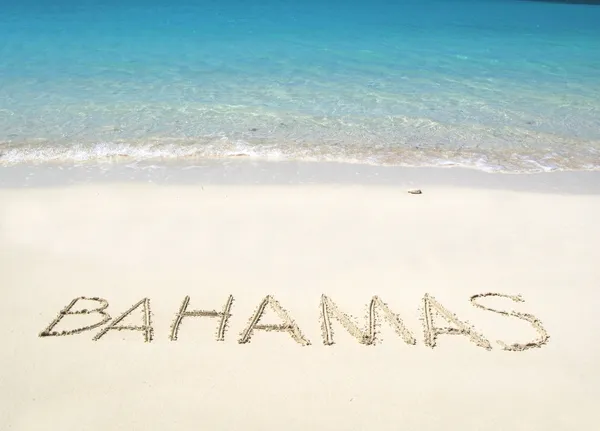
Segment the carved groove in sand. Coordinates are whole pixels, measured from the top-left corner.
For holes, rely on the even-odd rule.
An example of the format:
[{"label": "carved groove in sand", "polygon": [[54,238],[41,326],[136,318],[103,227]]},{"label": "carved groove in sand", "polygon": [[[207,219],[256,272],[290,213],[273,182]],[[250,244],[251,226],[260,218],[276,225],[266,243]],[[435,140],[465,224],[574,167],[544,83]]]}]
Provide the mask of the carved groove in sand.
[{"label": "carved groove in sand", "polygon": [[[104,299],[96,297],[89,298],[81,296],[74,299],[63,309],[59,312],[57,316],[39,335],[40,337],[55,336],[63,336],[76,334],[99,327],[108,322],[111,318],[109,314],[104,311],[109,305],[108,301]],[[103,316],[103,319],[99,322],[95,324],[71,330],[62,331],[58,332],[53,330],[56,325],[67,315],[80,315],[84,314],[87,315],[97,313]],[[83,309],[75,311],[70,311],[79,300],[87,300],[100,302],[100,307],[91,310]]]},{"label": "carved groove in sand", "polygon": [[[422,318],[424,329],[425,344],[430,347],[435,347],[438,335],[447,334],[463,335],[468,337],[472,343],[491,351],[491,345],[488,340],[469,326],[467,322],[462,322],[456,315],[452,313],[444,307],[431,296],[426,294],[423,300],[423,305]],[[434,315],[438,315],[448,322],[452,323],[457,327],[436,327],[434,321]]]},{"label": "carved groove in sand", "polygon": [[228,321],[231,316],[230,312],[234,297],[230,294],[222,310],[222,312],[198,310],[194,311],[186,311],[191,297],[186,296],[183,301],[180,310],[176,316],[171,328],[170,341],[176,341],[180,325],[184,317],[203,317],[220,318],[219,325],[217,329],[216,336],[216,341],[224,341],[224,338]]},{"label": "carved groove in sand", "polygon": [[[115,319],[106,327],[97,334],[93,339],[95,341],[99,340],[103,336],[110,330],[119,330],[117,331],[126,330],[139,331],[143,333],[145,342],[151,342],[153,338],[153,328],[151,322],[150,300],[148,298],[144,298],[130,308],[120,316]],[[144,324],[141,326],[132,326],[128,325],[122,326],[116,326],[136,309],[141,306],[143,306],[143,314]]]},{"label": "carved groove in sand", "polygon": [[399,315],[394,314],[384,302],[377,296],[373,296],[368,307],[367,320],[367,324],[365,330],[361,330],[351,317],[340,311],[336,304],[329,298],[325,295],[322,295],[320,308],[321,326],[323,341],[325,345],[334,345],[333,330],[331,323],[331,319],[335,319],[354,337],[362,344],[371,345],[375,343],[377,334],[376,331],[378,324],[378,310],[399,336],[408,344],[412,345],[416,344],[416,340],[410,331],[407,329]]},{"label": "carved groove in sand", "polygon": [[[298,343],[305,346],[311,344],[309,340],[304,337],[298,326],[285,310],[281,306],[271,295],[268,295],[259,305],[257,309],[249,321],[248,326],[244,329],[240,335],[239,343],[242,344],[249,342],[254,330],[276,331],[281,332],[288,332],[292,338]],[[277,325],[270,324],[260,325],[258,323],[263,315],[267,306],[271,308],[284,323]]]},{"label": "carved groove in sand", "polygon": [[527,343],[514,343],[509,345],[500,340],[496,341],[504,350],[515,351],[521,351],[533,348],[538,348],[547,343],[549,339],[549,335],[542,325],[541,321],[534,316],[530,314],[513,311],[506,311],[496,310],[482,305],[476,302],[476,299],[487,297],[501,297],[510,299],[515,302],[525,302],[523,298],[519,295],[515,296],[497,293],[484,293],[473,295],[470,299],[471,303],[477,307],[485,310],[494,312],[506,316],[512,316],[530,322],[540,336],[538,339]]},{"label": "carved groove in sand", "polygon": [[[97,328],[107,323],[109,324],[91,339],[98,341],[111,330],[128,330],[142,332],[145,342],[152,342],[154,333],[152,322],[149,298],[143,298],[110,323],[111,317],[105,310],[110,306],[107,300],[96,297],[77,297],[59,312],[57,316],[38,336],[45,337],[73,335]],[[374,345],[377,340],[377,330],[381,325],[382,317],[406,343],[412,345],[416,344],[416,340],[399,315],[392,312],[386,303],[377,296],[373,296],[367,308],[365,328],[361,329],[353,317],[342,312],[331,298],[322,294],[320,304],[320,322],[323,344],[330,346],[335,343],[332,320],[336,320],[346,331],[364,345]],[[425,345],[434,349],[438,335],[446,334],[463,335],[476,345],[491,351],[491,343],[467,322],[461,320],[429,294],[425,294],[422,302],[421,315]],[[283,332],[288,333],[294,341],[303,346],[307,346],[311,344],[288,313],[273,296],[268,295],[260,303],[245,327],[240,333],[239,344],[247,344],[256,330]],[[514,343],[510,345],[500,341],[496,341],[506,351],[521,351],[540,347],[548,342],[549,336],[538,318],[530,314],[513,311],[496,310],[479,304],[477,298],[494,297],[508,298],[515,302],[525,302],[521,297],[498,293],[484,293],[471,296],[470,301],[475,307],[509,317],[515,317],[529,322],[539,334],[539,338],[527,343]],[[229,295],[221,312],[202,310],[187,311],[191,297],[186,296],[174,318],[168,338],[175,342],[184,317],[206,317],[219,319],[216,335],[217,341],[224,341],[234,299],[232,295]],[[58,331],[54,329],[66,316],[99,314],[102,319],[96,323],[69,330]],[[143,324],[139,326],[119,324],[136,309],[141,309]],[[268,307],[282,320],[280,324],[259,324]],[[73,307],[80,299],[99,303],[99,307],[82,309],[73,311]],[[436,318],[441,318],[455,327],[444,327],[436,326]]]}]

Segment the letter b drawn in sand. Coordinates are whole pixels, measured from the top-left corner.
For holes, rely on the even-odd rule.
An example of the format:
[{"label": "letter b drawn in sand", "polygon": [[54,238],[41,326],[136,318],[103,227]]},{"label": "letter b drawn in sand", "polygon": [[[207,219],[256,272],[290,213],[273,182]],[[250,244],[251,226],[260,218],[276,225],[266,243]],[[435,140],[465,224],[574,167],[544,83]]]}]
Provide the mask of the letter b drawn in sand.
[{"label": "letter b drawn in sand", "polygon": [[[456,315],[452,313],[435,300],[432,296],[425,294],[423,301],[423,315],[422,319],[424,328],[425,344],[433,349],[436,345],[436,340],[438,335],[443,334],[454,334],[467,336],[472,343],[491,351],[491,345],[488,340],[478,333],[464,322],[458,319]],[[447,327],[436,327],[433,320],[434,313],[438,315],[448,322],[454,324],[457,328]]]},{"label": "letter b drawn in sand", "polygon": [[176,341],[177,339],[179,328],[184,317],[203,317],[220,318],[220,322],[217,330],[216,337],[217,341],[223,341],[227,326],[228,320],[231,316],[230,312],[233,301],[233,296],[229,295],[222,312],[198,310],[190,311],[186,311],[190,300],[190,296],[186,296],[183,301],[179,311],[176,315],[171,328],[170,341]]},{"label": "letter b drawn in sand", "polygon": [[[151,342],[153,338],[153,329],[151,323],[150,301],[148,298],[144,298],[134,305],[120,316],[116,318],[96,335],[93,339],[95,341],[99,340],[103,336],[110,330],[126,330],[139,331],[143,333],[145,342]],[[140,306],[143,306],[143,318],[144,322],[142,326],[131,326],[127,325],[121,326],[116,326],[124,319]]]},{"label": "letter b drawn in sand", "polygon": [[[96,297],[90,298],[81,296],[74,299],[62,310],[61,310],[56,318],[50,323],[48,327],[39,334],[40,337],[72,335],[96,328],[103,325],[111,319],[110,315],[104,311],[109,306],[108,302],[104,299]],[[70,330],[60,331],[53,331],[56,325],[67,315],[88,315],[96,313],[103,317],[101,321],[94,324]],[[85,300],[99,302],[100,306],[93,309],[83,309],[75,311],[71,311],[75,304],[81,300]]]},{"label": "letter b drawn in sand", "polygon": [[329,298],[322,294],[320,307],[321,315],[321,326],[324,345],[334,345],[333,330],[331,323],[332,318],[336,319],[346,330],[362,344],[371,345],[375,343],[376,339],[377,318],[378,310],[381,312],[384,318],[393,328],[398,335],[402,337],[405,342],[412,345],[416,344],[416,340],[412,333],[407,329],[399,315],[394,314],[384,302],[377,296],[373,296],[370,302],[367,319],[367,326],[365,330],[361,330],[356,323],[353,322],[351,317],[340,311],[336,304]]},{"label": "letter b drawn in sand", "polygon": [[520,295],[514,296],[497,293],[484,293],[482,294],[473,295],[470,299],[473,305],[479,308],[497,313],[506,316],[512,316],[530,322],[540,336],[538,339],[527,343],[514,343],[509,345],[499,340],[495,341],[505,350],[512,351],[522,351],[533,348],[538,348],[547,343],[549,339],[549,335],[543,327],[541,321],[534,316],[530,314],[513,311],[501,311],[486,307],[476,302],[476,299],[487,297],[497,297],[508,298],[515,302],[525,302]]},{"label": "letter b drawn in sand", "polygon": [[[274,331],[283,332],[288,332],[295,341],[303,346],[310,345],[310,341],[304,337],[298,326],[285,310],[281,306],[271,295],[268,295],[259,305],[256,311],[251,318],[246,329],[244,329],[240,335],[239,343],[244,344],[249,342],[254,330]],[[284,323],[278,325],[270,324],[265,324],[259,325],[258,323],[263,315],[267,306],[271,308]]]}]

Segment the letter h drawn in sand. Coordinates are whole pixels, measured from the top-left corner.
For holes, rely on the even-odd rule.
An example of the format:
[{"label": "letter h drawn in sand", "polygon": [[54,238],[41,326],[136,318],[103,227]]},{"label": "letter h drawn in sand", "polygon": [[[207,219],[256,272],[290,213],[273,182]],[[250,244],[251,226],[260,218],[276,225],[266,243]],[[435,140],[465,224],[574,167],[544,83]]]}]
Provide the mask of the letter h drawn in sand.
[{"label": "letter h drawn in sand", "polygon": [[186,296],[183,301],[179,311],[176,315],[171,327],[170,340],[175,341],[177,340],[179,328],[184,317],[201,317],[220,318],[219,325],[217,329],[216,337],[217,341],[223,341],[227,327],[228,320],[231,316],[230,312],[233,301],[233,296],[230,294],[223,308],[222,312],[218,312],[214,310],[210,311],[201,310],[187,311],[187,308],[190,300],[190,296]]}]

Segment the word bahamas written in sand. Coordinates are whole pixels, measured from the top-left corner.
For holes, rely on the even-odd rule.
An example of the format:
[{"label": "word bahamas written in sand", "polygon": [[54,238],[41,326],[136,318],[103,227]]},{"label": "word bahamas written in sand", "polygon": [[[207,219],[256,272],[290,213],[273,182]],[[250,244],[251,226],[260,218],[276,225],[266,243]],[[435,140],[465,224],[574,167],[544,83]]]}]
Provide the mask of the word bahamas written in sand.
[{"label": "word bahamas written in sand", "polygon": [[[99,340],[112,331],[140,331],[145,342],[152,342],[154,335],[149,298],[144,298],[114,319],[106,311],[109,306],[108,300],[97,297],[77,297],[62,309],[57,316],[38,336],[45,337],[73,335],[103,327],[94,335],[93,340]],[[382,323],[387,323],[406,344],[414,345],[418,343],[412,332],[407,328],[399,315],[395,314],[381,298],[374,296],[368,304],[364,327],[359,327],[354,318],[340,310],[335,302],[328,296],[322,294],[319,307],[321,334],[323,345],[330,346],[335,343],[334,338],[333,321],[335,321],[360,343],[366,345],[373,345],[377,342],[378,329]],[[477,346],[491,351],[492,345],[486,337],[466,322],[460,319],[429,294],[425,294],[421,303],[420,309],[425,345],[434,349],[438,335],[449,334],[464,336]],[[287,333],[293,341],[303,346],[312,344],[291,316],[272,295],[268,295],[260,303],[239,335],[237,341],[241,344],[249,343],[255,331],[273,331]],[[549,336],[538,318],[530,314],[492,309],[481,303],[487,297],[496,297],[505,298],[515,302],[525,302],[521,297],[498,293],[484,293],[471,296],[470,301],[475,307],[505,316],[517,318],[529,323],[538,334],[537,338],[525,343],[508,343],[499,340],[495,342],[503,349],[510,351],[521,351],[542,346],[548,342]],[[186,295],[179,309],[175,313],[168,337],[172,341],[176,341],[184,319],[203,317],[217,320],[216,341],[224,341],[230,320],[234,297],[229,295],[220,311],[214,310],[189,310],[190,297]],[[97,318],[93,323],[71,329],[59,331],[54,329],[65,319],[75,323],[78,315]],[[121,323],[136,310],[141,313],[140,325],[126,325]],[[267,311],[273,312],[279,320],[279,324],[263,324],[259,322]],[[437,326],[440,320],[453,326]],[[82,304],[93,304],[93,308],[82,308]]]}]

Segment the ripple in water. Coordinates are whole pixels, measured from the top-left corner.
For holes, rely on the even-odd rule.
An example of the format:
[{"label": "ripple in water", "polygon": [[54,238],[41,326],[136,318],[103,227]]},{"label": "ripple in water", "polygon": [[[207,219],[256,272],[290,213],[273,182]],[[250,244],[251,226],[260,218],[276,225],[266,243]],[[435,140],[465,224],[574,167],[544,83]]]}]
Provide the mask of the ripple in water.
[{"label": "ripple in water", "polygon": [[64,162],[112,162],[124,160],[185,159],[242,156],[280,160],[340,161],[388,165],[461,165],[490,171],[531,172],[554,170],[595,170],[600,168],[600,26],[600,8],[507,0],[447,0],[351,2],[306,2],[291,4],[266,0],[249,4],[230,0],[211,4],[180,0],[81,4],[67,0],[51,5],[41,2],[7,7],[0,20],[0,164]]}]

